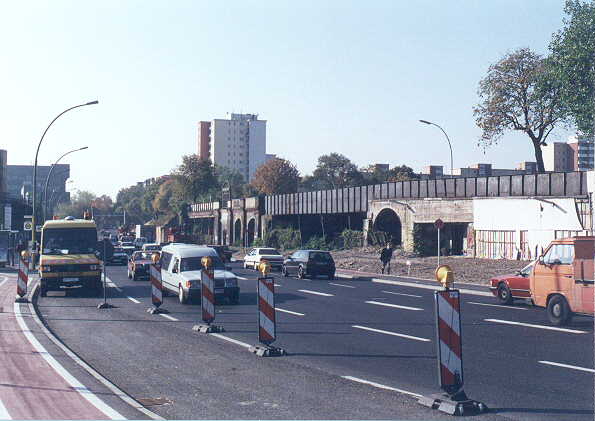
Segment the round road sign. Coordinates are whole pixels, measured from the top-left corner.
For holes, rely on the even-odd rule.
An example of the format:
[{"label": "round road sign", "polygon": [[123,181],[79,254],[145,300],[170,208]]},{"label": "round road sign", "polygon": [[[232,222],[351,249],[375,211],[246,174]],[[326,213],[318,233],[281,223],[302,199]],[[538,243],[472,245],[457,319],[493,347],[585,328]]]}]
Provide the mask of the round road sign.
[{"label": "round road sign", "polygon": [[444,223],[439,217],[434,223],[434,224],[437,229],[442,229],[444,227]]}]

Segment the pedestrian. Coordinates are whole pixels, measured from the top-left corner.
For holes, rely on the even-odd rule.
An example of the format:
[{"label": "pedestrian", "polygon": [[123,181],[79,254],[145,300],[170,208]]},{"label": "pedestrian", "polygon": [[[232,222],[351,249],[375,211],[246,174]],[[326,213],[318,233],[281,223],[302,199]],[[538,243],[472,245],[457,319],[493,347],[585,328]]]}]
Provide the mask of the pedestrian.
[{"label": "pedestrian", "polygon": [[386,245],[382,250],[380,255],[380,259],[382,264],[382,268],[381,273],[384,274],[386,269],[386,274],[390,274],[390,262],[392,258],[393,252],[393,244],[389,242]]}]

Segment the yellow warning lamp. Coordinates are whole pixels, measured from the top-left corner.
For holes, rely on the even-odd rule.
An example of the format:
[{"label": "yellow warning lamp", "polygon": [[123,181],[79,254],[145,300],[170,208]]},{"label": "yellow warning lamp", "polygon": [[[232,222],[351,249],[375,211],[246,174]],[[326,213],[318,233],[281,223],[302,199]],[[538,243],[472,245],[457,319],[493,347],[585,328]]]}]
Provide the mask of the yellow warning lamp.
[{"label": "yellow warning lamp", "polygon": [[261,261],[258,267],[260,272],[265,276],[267,276],[271,270],[271,266],[269,262],[266,260],[261,260]]},{"label": "yellow warning lamp", "polygon": [[155,252],[151,254],[151,259],[153,263],[153,264],[157,264],[160,260],[160,254],[156,252]]},{"label": "yellow warning lamp", "polygon": [[28,250],[24,250],[21,252],[21,256],[24,260],[28,260],[30,256],[30,254]]},{"label": "yellow warning lamp", "polygon": [[208,270],[209,269],[210,269],[212,265],[212,261],[211,257],[207,256],[201,258],[201,262],[204,268]]},{"label": "yellow warning lamp", "polygon": [[91,214],[87,211],[86,210],[83,214],[83,219],[87,220],[91,220]]},{"label": "yellow warning lamp", "polygon": [[435,276],[438,282],[440,282],[445,289],[449,289],[453,285],[454,281],[454,273],[449,265],[441,265],[436,268],[435,272]]}]

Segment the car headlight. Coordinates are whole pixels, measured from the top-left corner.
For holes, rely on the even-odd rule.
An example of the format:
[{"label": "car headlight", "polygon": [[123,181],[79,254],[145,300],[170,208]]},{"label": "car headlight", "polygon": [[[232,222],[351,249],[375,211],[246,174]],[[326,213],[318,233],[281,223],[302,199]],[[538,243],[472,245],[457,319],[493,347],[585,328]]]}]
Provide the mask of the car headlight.
[{"label": "car headlight", "polygon": [[89,268],[89,270],[94,271],[99,270],[100,268],[100,266],[98,265],[90,265]]},{"label": "car headlight", "polygon": [[225,279],[225,287],[236,287],[237,285],[237,278],[228,278],[230,279]]}]

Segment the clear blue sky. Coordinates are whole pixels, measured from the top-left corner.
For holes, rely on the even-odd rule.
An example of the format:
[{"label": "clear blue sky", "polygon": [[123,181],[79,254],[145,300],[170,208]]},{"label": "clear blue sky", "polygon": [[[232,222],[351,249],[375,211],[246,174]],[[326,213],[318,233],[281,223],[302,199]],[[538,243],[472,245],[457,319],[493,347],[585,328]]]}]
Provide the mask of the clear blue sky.
[{"label": "clear blue sky", "polygon": [[[391,1],[104,1],[3,2],[0,7],[0,148],[7,149],[9,164],[32,164],[36,145],[46,125],[59,112],[72,105],[98,98],[101,104],[76,110],[62,117],[48,133],[40,152],[40,163],[49,164],[64,152],[87,144],[90,149],[65,158],[72,168],[72,183],[77,189],[115,196],[118,190],[147,178],[164,174],[179,164],[182,154],[197,153],[197,121],[225,117],[225,112],[252,112],[267,120],[268,151],[293,161],[304,175],[312,171],[319,155],[339,151],[361,166],[371,163],[407,164],[417,170],[428,164],[448,164],[448,147],[439,129],[418,123],[419,118],[442,124],[453,142],[455,167],[490,161],[499,167],[513,167],[522,160],[533,160],[531,144],[520,134],[506,135],[500,144],[484,152],[476,145],[479,134],[471,109],[477,102],[476,87],[490,65],[510,50],[526,46],[545,54],[552,33],[562,26],[563,0]],[[566,140],[567,133],[559,132],[556,138]]]}]

